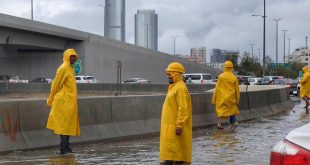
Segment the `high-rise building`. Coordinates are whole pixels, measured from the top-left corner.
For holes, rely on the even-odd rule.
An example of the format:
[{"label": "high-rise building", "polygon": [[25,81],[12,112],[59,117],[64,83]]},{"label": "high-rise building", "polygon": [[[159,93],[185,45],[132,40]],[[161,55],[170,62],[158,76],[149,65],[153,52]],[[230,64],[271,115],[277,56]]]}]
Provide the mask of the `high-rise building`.
[{"label": "high-rise building", "polygon": [[[234,60],[236,61],[231,61],[235,64],[239,63],[238,62],[238,60],[240,53],[238,50],[225,50],[217,49],[213,49],[211,52],[211,63],[223,63],[228,60]],[[236,58],[233,58],[233,56],[236,56]]]},{"label": "high-rise building", "polygon": [[289,55],[287,60],[289,61],[287,62],[296,62],[305,64],[309,66],[310,66],[310,49],[309,49],[306,47],[300,47],[302,48],[297,48],[293,53]]},{"label": "high-rise building", "polygon": [[158,50],[158,16],[155,12],[155,10],[145,9],[143,10],[138,10],[136,15],[135,13],[135,44],[140,46],[155,50]]},{"label": "high-rise building", "polygon": [[125,0],[105,0],[105,10],[104,29],[104,35],[105,37],[121,41],[125,42]]}]

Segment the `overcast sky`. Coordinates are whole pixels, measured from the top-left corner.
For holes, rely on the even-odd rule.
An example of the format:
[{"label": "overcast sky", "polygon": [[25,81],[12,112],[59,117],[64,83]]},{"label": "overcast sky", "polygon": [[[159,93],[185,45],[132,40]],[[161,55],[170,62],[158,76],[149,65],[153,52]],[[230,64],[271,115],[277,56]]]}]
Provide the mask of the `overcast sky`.
[{"label": "overcast sky", "polygon": [[[134,15],[138,9],[155,9],[158,15],[159,43],[158,42],[159,51],[171,54],[173,53],[173,42],[172,35],[176,35],[180,36],[176,40],[176,54],[189,54],[192,47],[206,46],[207,50],[207,59],[209,63],[210,50],[216,48],[227,50],[238,50],[243,54],[244,51],[251,53],[251,48],[250,44],[254,44],[254,54],[258,55],[258,50],[263,48],[263,17],[252,17],[253,14],[263,15],[263,0],[126,0],[126,42],[134,44]],[[279,22],[279,62],[283,62],[283,50],[284,44],[282,29],[288,30],[286,38],[291,38],[290,51],[306,45],[305,37],[310,35],[310,0],[266,0],[266,54],[275,59],[276,29],[274,18],[282,18]],[[34,0],[34,20],[88,32],[104,36],[104,8],[97,5],[101,4],[104,5],[104,0]],[[31,0],[0,0],[0,13],[21,17],[29,19],[31,16]],[[286,52],[288,52],[288,40],[286,40]]]}]

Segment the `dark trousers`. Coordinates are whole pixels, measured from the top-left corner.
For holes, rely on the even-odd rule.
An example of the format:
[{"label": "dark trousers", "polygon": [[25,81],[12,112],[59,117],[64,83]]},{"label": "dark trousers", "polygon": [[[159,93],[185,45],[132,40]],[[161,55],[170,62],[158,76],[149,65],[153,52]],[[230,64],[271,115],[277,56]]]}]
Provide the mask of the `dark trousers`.
[{"label": "dark trousers", "polygon": [[231,115],[233,116],[229,116],[230,123],[235,123],[237,120],[235,115]]},{"label": "dark trousers", "polygon": [[70,136],[68,135],[60,135],[60,149],[63,150],[69,149],[69,142]]},{"label": "dark trousers", "polygon": [[164,162],[164,165],[182,165],[185,163],[182,161],[174,161],[168,160]]}]

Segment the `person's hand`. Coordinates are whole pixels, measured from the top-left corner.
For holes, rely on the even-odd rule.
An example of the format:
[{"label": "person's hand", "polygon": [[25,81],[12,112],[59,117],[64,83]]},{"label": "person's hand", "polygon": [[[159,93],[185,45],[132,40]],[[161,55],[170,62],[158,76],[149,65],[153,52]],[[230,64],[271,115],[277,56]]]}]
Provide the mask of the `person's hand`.
[{"label": "person's hand", "polygon": [[47,105],[51,107],[53,102],[53,99],[49,98],[47,100]]},{"label": "person's hand", "polygon": [[178,127],[176,127],[176,135],[178,136],[182,134],[182,128]]}]

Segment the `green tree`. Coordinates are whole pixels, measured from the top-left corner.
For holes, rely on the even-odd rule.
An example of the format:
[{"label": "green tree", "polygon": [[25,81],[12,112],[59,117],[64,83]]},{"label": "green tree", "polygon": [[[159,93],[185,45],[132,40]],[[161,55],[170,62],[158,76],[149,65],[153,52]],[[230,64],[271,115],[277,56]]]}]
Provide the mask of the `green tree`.
[{"label": "green tree", "polygon": [[259,59],[252,58],[247,54],[245,53],[244,57],[242,58],[240,63],[238,67],[235,69],[237,70],[239,75],[244,75],[261,76],[262,74],[262,68],[258,60]]},{"label": "green tree", "polygon": [[289,62],[289,67],[279,66],[278,69],[278,75],[283,76],[289,78],[291,78],[296,79],[298,76],[299,71],[303,69],[301,68],[305,65],[300,63],[295,62],[291,62],[290,64]]}]

